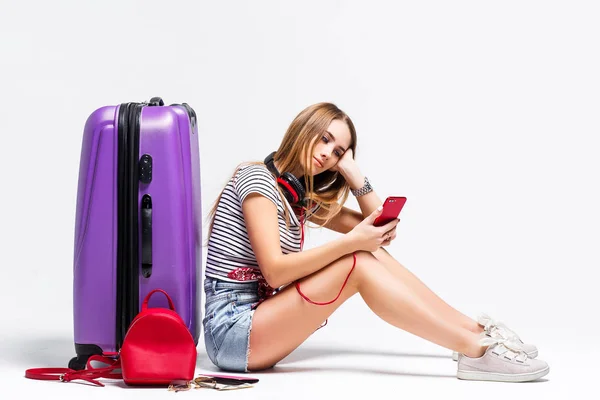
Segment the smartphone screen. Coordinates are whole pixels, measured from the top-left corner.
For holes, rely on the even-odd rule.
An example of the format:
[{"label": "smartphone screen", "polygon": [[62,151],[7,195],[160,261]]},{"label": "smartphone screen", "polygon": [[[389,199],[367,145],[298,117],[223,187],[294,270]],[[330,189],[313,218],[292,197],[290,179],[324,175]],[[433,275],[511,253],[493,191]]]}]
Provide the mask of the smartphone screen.
[{"label": "smartphone screen", "polygon": [[396,196],[390,196],[384,201],[382,213],[378,216],[374,222],[374,226],[380,226],[384,225],[398,217],[407,199],[406,197]]}]

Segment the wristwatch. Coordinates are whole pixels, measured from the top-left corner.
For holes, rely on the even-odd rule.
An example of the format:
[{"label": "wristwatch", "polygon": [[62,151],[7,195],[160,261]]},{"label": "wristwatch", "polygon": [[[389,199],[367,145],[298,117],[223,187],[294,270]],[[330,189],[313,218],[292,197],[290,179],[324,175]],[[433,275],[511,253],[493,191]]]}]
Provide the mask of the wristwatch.
[{"label": "wristwatch", "polygon": [[356,197],[362,196],[372,191],[373,191],[373,189],[368,180],[366,176],[365,175],[364,184],[361,188],[357,189],[351,189],[351,193]]}]

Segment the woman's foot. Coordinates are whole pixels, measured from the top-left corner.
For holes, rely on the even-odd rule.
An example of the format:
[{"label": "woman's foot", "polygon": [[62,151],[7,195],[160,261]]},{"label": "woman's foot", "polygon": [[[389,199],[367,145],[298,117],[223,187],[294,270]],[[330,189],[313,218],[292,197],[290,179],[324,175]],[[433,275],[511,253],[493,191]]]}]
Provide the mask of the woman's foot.
[{"label": "woman's foot", "polygon": [[488,336],[487,332],[483,332],[479,344],[483,346],[488,346],[484,354],[480,357],[475,358],[460,354],[458,359],[457,378],[465,380],[500,381],[504,382],[524,382],[538,379],[549,373],[549,365],[543,361],[530,358],[519,343],[511,340],[498,337],[492,337]]},{"label": "woman's foot", "polygon": [[[516,333],[507,327],[504,323],[495,320],[486,314],[482,313],[477,319],[478,324],[483,328],[483,331],[492,337],[497,337],[510,340],[519,344],[527,354],[529,358],[536,358],[538,355],[538,349],[533,344],[524,343]],[[452,357],[453,361],[458,361],[459,356],[459,352],[453,352]]]},{"label": "woman's foot", "polygon": [[516,333],[507,327],[504,323],[495,320],[486,314],[482,313],[478,318],[477,321],[491,337],[498,337],[510,340],[520,344],[523,349],[531,359],[538,356],[538,349],[533,344],[524,343]]}]

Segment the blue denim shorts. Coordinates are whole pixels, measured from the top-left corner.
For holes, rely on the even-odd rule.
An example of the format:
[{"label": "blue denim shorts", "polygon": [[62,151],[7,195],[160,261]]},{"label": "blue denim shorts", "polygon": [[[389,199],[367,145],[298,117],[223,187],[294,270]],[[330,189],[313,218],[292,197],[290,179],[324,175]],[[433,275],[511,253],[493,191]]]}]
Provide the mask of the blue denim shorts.
[{"label": "blue denim shorts", "polygon": [[210,360],[218,367],[223,370],[239,372],[247,372],[249,344],[249,339],[254,311],[253,306],[257,304],[259,300],[257,282],[228,282],[204,276],[204,288],[206,301],[203,321],[205,346]]}]

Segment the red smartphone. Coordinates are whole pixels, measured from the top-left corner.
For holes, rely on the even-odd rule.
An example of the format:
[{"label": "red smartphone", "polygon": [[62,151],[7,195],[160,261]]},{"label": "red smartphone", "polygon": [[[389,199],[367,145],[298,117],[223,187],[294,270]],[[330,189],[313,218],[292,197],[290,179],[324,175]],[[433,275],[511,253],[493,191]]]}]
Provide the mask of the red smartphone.
[{"label": "red smartphone", "polygon": [[382,213],[378,216],[374,222],[374,226],[380,226],[384,225],[398,217],[407,199],[406,197],[394,196],[390,196],[384,201]]}]

